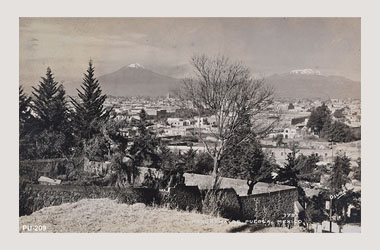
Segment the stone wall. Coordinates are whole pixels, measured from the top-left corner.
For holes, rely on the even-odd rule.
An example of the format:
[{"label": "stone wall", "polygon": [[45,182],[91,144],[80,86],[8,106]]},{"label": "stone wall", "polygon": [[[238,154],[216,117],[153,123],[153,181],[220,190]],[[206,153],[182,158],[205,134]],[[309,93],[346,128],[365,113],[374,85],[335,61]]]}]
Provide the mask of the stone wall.
[{"label": "stone wall", "polygon": [[241,206],[239,202],[239,197],[234,189],[230,188],[226,189],[202,190],[203,195],[203,202],[202,213],[209,214],[226,218],[231,219],[242,219],[241,210]]},{"label": "stone wall", "polygon": [[258,219],[265,220],[274,220],[283,219],[285,213],[291,215],[295,214],[294,204],[298,197],[297,189],[295,188],[276,191],[245,196],[238,196],[234,189],[202,190],[202,193],[197,186],[183,186],[179,185],[166,191],[159,191],[154,189],[144,188],[130,188],[120,189],[112,187],[86,186],[60,185],[49,186],[45,185],[26,184],[20,186],[19,209],[20,216],[30,214],[44,207],[59,205],[63,203],[68,203],[75,202],[81,199],[88,199],[105,198],[116,199],[120,202],[129,204],[138,203],[163,205],[175,209],[179,209],[191,211],[195,210],[203,213],[212,214],[217,214],[223,217],[231,219],[252,220]]},{"label": "stone wall", "polygon": [[281,190],[273,192],[256,194],[245,196],[241,196],[239,197],[243,219],[248,220],[255,220],[255,219],[275,221],[279,219],[291,219],[283,217],[296,217],[295,212],[294,204],[298,199],[298,193],[296,188],[292,189]]},{"label": "stone wall", "polygon": [[165,205],[165,204],[169,207],[173,209],[179,209],[189,211],[202,211],[202,200],[200,191],[197,186],[190,186],[178,185],[174,188],[169,188],[169,191],[160,191],[160,204]]},{"label": "stone wall", "polygon": [[138,202],[142,202],[147,204],[152,203],[155,197],[157,197],[157,192],[158,191],[146,188],[127,188],[123,190],[111,187],[85,186],[61,185],[53,185],[55,186],[44,185],[28,184],[23,187],[20,187],[19,208],[19,216],[30,214],[44,207],[54,206],[62,204],[75,202],[81,199],[93,199],[102,198],[117,199],[121,202],[132,204]]},{"label": "stone wall", "polygon": [[173,208],[191,211],[201,211],[202,207],[202,201],[200,192],[197,186],[178,186],[174,188],[170,188],[169,191],[159,191],[155,189],[143,188],[126,188],[122,189],[111,187],[87,186],[61,185],[49,185],[25,184],[20,186],[19,201],[19,215],[21,216],[30,214],[45,207],[54,206],[62,204],[75,202],[81,199],[92,199],[103,198],[116,199],[120,202],[129,204],[142,203],[149,205],[155,204],[167,206]]}]

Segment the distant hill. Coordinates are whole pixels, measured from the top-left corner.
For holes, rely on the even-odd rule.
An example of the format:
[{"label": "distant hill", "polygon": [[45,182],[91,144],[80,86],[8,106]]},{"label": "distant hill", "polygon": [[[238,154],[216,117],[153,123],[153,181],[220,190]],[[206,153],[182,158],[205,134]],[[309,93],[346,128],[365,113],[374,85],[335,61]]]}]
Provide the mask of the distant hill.
[{"label": "distant hill", "polygon": [[[340,76],[327,76],[321,75],[319,71],[313,71],[309,68],[304,70],[294,70],[288,73],[282,74],[275,74],[265,78],[266,83],[274,88],[276,97],[296,99],[307,98],[313,99],[314,98],[326,99],[331,98],[351,98],[355,99],[360,98],[361,88],[360,82],[351,80]],[[144,68],[141,64],[135,63],[124,67],[112,73],[98,77],[102,87],[103,92],[109,95],[118,96],[163,96],[177,88],[181,84],[181,80],[160,74]]]},{"label": "distant hill", "polygon": [[338,98],[347,98],[360,99],[361,95],[361,83],[357,81],[353,81],[344,77],[338,76],[327,76],[316,74],[303,74],[295,73],[292,70],[292,73],[282,74],[276,74],[265,78],[266,83],[270,85],[274,88],[276,97],[296,99],[305,98],[318,98],[325,99],[329,98],[333,99]]},{"label": "distant hill", "polygon": [[118,96],[163,96],[172,91],[180,85],[180,80],[153,72],[136,63],[124,67],[112,73],[100,76],[98,79],[101,84],[103,92],[109,95]]}]

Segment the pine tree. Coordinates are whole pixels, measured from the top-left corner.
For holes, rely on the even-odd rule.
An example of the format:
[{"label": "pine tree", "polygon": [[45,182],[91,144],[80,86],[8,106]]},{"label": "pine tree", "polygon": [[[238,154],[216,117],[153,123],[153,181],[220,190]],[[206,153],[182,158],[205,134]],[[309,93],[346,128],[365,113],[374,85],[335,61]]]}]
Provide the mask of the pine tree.
[{"label": "pine tree", "polygon": [[22,86],[19,86],[19,128],[20,136],[22,136],[25,132],[25,127],[27,127],[26,124],[30,121],[31,117],[30,106],[31,108],[31,97],[26,95]]},{"label": "pine tree", "polygon": [[298,186],[298,180],[299,170],[297,167],[300,159],[301,158],[296,156],[299,151],[298,148],[298,143],[292,141],[289,145],[291,152],[287,154],[287,158],[285,163],[284,164],[283,168],[280,168],[277,176],[275,180],[281,184],[295,186],[299,187]]},{"label": "pine tree", "polygon": [[94,77],[94,73],[95,69],[93,66],[92,61],[90,60],[88,69],[84,76],[81,88],[82,90],[77,89],[79,99],[81,100],[79,102],[74,99],[70,97],[75,110],[75,125],[77,130],[77,134],[80,138],[85,139],[89,139],[95,135],[100,134],[101,130],[102,122],[104,123],[109,117],[110,113],[110,110],[106,110],[103,105],[106,99],[106,95],[102,95],[102,92],[99,81]]},{"label": "pine tree", "polygon": [[31,105],[34,114],[31,118],[30,126],[28,128],[27,134],[24,134],[22,140],[20,140],[20,157],[24,158],[33,159],[51,158],[64,157],[70,154],[70,150],[72,145],[71,130],[68,123],[69,121],[67,104],[65,95],[66,95],[65,91],[62,85],[55,81],[53,74],[50,68],[47,68],[46,76],[40,78],[42,79],[37,87],[33,87],[33,97]]},{"label": "pine tree", "polygon": [[22,86],[19,86],[19,155],[20,159],[29,159],[33,157],[33,152],[31,149],[33,145],[31,138],[30,133],[33,127],[33,118],[34,118],[31,114],[31,102],[32,98],[26,95]]},{"label": "pine tree", "polygon": [[335,194],[340,192],[344,189],[346,184],[348,181],[348,175],[350,172],[350,159],[346,156],[336,156],[334,160],[334,164],[333,164],[331,173],[330,177],[330,181],[331,191]]},{"label": "pine tree", "polygon": [[62,85],[58,85],[58,83],[54,79],[51,69],[48,66],[47,70],[46,77],[42,77],[41,76],[42,80],[37,88],[33,87],[33,103],[32,108],[36,115],[36,122],[35,127],[40,131],[47,129],[58,131],[62,129],[63,124],[66,122],[68,109],[67,108],[65,98],[65,92]]},{"label": "pine tree", "polygon": [[281,184],[294,186],[298,186],[298,178],[297,176],[299,172],[296,168],[296,157],[294,152],[292,152],[287,154],[287,161],[288,162],[284,163],[284,167],[279,169],[278,176],[277,174],[276,180]]},{"label": "pine tree", "polygon": [[290,147],[291,151],[287,156],[287,162],[285,162],[283,168],[279,168],[278,174],[276,177],[276,182],[283,185],[288,185],[292,186],[297,187],[298,195],[298,200],[303,207],[308,200],[308,199],[305,192],[301,186],[299,184],[300,179],[299,178],[299,174],[300,172],[297,166],[299,164],[300,158],[301,157],[296,157],[296,154],[300,151],[298,150],[297,149],[298,145],[293,143],[294,144],[290,144]]},{"label": "pine tree", "polygon": [[138,132],[135,138],[133,138],[133,144],[129,150],[129,154],[133,155],[134,160],[134,164],[138,166],[143,166],[146,161],[150,162],[150,167],[158,167],[159,157],[157,153],[157,150],[159,146],[159,141],[155,134],[151,133],[147,128],[147,114],[143,108],[139,114],[140,119],[137,125],[138,130],[136,131]]},{"label": "pine tree", "polygon": [[180,152],[178,156],[179,160],[179,164],[183,170],[183,171],[188,172],[189,172],[193,171],[196,166],[196,160],[197,150],[194,150],[191,146],[190,149],[182,153]]}]

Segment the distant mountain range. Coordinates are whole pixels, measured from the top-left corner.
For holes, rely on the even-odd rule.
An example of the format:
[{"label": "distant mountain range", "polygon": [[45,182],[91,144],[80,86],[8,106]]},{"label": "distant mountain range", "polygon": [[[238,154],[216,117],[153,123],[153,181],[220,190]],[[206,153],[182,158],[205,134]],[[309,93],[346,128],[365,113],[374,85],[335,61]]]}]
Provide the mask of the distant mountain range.
[{"label": "distant mountain range", "polygon": [[316,98],[327,99],[343,99],[345,98],[360,99],[361,95],[361,83],[358,81],[353,81],[344,77],[338,76],[325,76],[317,73],[315,74],[294,73],[294,70],[290,73],[272,75],[264,79],[266,83],[274,88],[276,97],[296,99],[304,98],[308,98],[312,99]]},{"label": "distant mountain range", "polygon": [[[294,70],[288,73],[282,74],[276,74],[265,78],[266,83],[274,88],[276,97],[296,99],[305,98],[319,98],[323,99],[332,98],[360,98],[361,88],[360,82],[351,80],[340,76],[327,76],[321,75],[319,71],[314,71],[307,69],[305,70]],[[138,63],[134,63],[124,67],[112,73],[98,77],[102,87],[103,92],[109,95],[118,96],[163,96],[177,88],[181,84],[181,80],[150,71]]]}]

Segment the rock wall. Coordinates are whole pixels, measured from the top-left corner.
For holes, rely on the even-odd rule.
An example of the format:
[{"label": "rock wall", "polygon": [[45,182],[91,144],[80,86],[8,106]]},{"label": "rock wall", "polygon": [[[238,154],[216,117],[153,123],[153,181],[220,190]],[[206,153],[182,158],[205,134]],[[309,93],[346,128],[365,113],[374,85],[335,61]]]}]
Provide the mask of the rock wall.
[{"label": "rock wall", "polygon": [[61,185],[48,185],[26,184],[21,186],[20,185],[19,200],[19,215],[21,216],[30,214],[45,207],[54,206],[62,204],[75,202],[81,199],[93,199],[102,198],[117,199],[119,202],[128,204],[141,203],[148,205],[156,204],[161,205],[166,205],[172,208],[176,208],[191,211],[201,211],[202,205],[201,195],[197,186],[178,186],[167,191],[159,191],[155,189],[143,188],[126,188],[122,189],[111,187],[87,186]]},{"label": "rock wall", "polygon": [[291,216],[295,214],[294,203],[298,198],[297,188],[295,188],[266,193],[255,194],[247,196],[238,196],[234,189],[202,190],[202,194],[197,186],[185,186],[179,185],[166,191],[159,191],[154,189],[144,188],[130,188],[120,189],[112,187],[86,186],[60,185],[51,186],[45,185],[26,184],[20,186],[19,209],[20,216],[30,214],[44,207],[59,205],[63,203],[68,203],[75,202],[81,199],[88,199],[105,198],[116,199],[120,202],[129,204],[138,203],[143,203],[148,205],[155,204],[167,206],[174,209],[178,209],[190,211],[197,211],[208,214],[218,215],[230,219],[253,220],[258,219],[265,220],[292,219],[290,218],[284,218],[284,214]]},{"label": "rock wall", "polygon": [[209,214],[226,218],[233,219],[239,219],[242,217],[241,212],[241,206],[238,199],[239,196],[237,195],[235,190],[231,188],[226,189],[202,190],[203,194],[203,202],[202,213]]},{"label": "rock wall", "polygon": [[294,206],[294,202],[298,200],[298,193],[296,188],[290,189],[272,192],[266,193],[256,194],[245,196],[241,196],[239,197],[243,219],[248,220],[255,220],[255,219],[275,221],[279,219],[290,219],[291,217],[295,217],[298,215],[294,215],[295,211]]},{"label": "rock wall", "polygon": [[190,186],[178,185],[174,188],[170,188],[169,191],[160,191],[160,204],[165,205],[173,209],[179,209],[189,211],[202,211],[202,200],[200,191],[197,186]]},{"label": "rock wall", "polygon": [[148,204],[152,202],[157,195],[157,191],[155,190],[144,188],[128,188],[123,190],[111,187],[85,186],[57,185],[52,186],[46,185],[27,184],[23,187],[21,187],[19,201],[19,216],[30,214],[44,207],[54,206],[62,204],[75,202],[81,199],[91,199],[104,198],[117,199],[121,202],[131,204],[139,202]]}]

